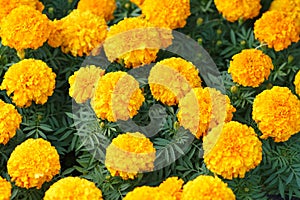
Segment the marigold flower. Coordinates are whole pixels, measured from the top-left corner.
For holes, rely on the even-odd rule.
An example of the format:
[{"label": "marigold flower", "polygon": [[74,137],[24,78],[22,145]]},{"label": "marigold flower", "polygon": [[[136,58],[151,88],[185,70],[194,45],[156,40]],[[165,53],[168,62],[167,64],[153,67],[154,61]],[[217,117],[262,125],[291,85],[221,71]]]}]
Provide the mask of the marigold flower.
[{"label": "marigold flower", "polygon": [[158,189],[169,194],[174,197],[175,197],[175,200],[181,200],[182,190],[182,189],[184,182],[183,180],[177,177],[171,177],[169,178],[168,178],[162,183],[158,186]]},{"label": "marigold flower", "polygon": [[49,37],[51,30],[51,25],[50,21],[47,16],[36,10],[36,9],[29,6],[20,6],[11,11],[7,16],[2,19],[1,23],[0,36],[2,39],[2,44],[10,47],[20,51],[27,48],[36,49],[42,46],[46,42]]},{"label": "marigold flower", "polygon": [[187,95],[180,100],[178,105],[179,111],[177,115],[179,121],[181,125],[185,128],[190,130],[193,135],[198,139],[202,136],[206,134],[210,129],[222,123],[231,121],[233,114],[231,113],[235,112],[235,108],[230,104],[230,100],[227,96],[222,94],[215,89],[211,88],[193,88]]},{"label": "marigold flower", "polygon": [[131,118],[137,114],[140,107],[145,99],[142,92],[139,88],[139,83],[130,75],[125,72],[117,71],[119,72],[111,72],[106,74],[99,79],[96,87],[94,95],[91,101],[92,108],[93,108],[98,118],[105,119],[109,121],[114,122],[118,120],[127,120]]},{"label": "marigold flower", "polygon": [[273,48],[277,51],[283,50],[289,46],[293,42],[298,42],[300,38],[299,35],[300,28],[296,24],[295,19],[287,13],[280,11],[275,10],[273,11],[268,11],[263,14],[261,18],[256,21],[254,25],[254,32],[255,36],[259,41],[267,43],[269,48]]},{"label": "marigold flower", "polygon": [[238,178],[236,177],[244,178],[245,173],[258,166],[262,159],[262,144],[258,138],[253,128],[235,121],[231,121],[223,125],[221,124],[210,131],[203,139],[204,158],[204,162],[209,170],[217,174],[222,176],[227,179]]},{"label": "marigold flower", "polygon": [[256,49],[246,49],[241,52],[242,53],[237,54],[232,57],[232,61],[230,61],[230,66],[228,70],[232,77],[233,81],[243,86],[246,86],[257,87],[262,83],[263,83],[265,79],[268,79],[270,72],[274,67],[272,63],[272,59],[261,51]]},{"label": "marigold flower", "polygon": [[192,88],[199,87],[201,86],[201,80],[198,74],[198,70],[192,63],[185,60],[181,58],[172,57],[172,58],[165,59],[155,64],[155,66],[151,69],[150,74],[148,80],[153,97],[157,100],[169,106],[178,104],[179,100],[185,96]]},{"label": "marigold flower", "polygon": [[22,121],[22,117],[18,112],[13,105],[5,103],[0,98],[0,144],[4,144],[4,145],[16,134],[17,128],[18,130]]},{"label": "marigold flower", "polygon": [[173,29],[179,28],[183,28],[186,24],[187,17],[191,15],[190,10],[190,1],[188,0],[163,0],[159,1],[145,0],[141,6],[142,14],[145,18],[147,20],[156,26],[161,27]]},{"label": "marigold flower", "polygon": [[183,190],[182,196],[182,200],[216,200],[214,199],[223,200],[235,200],[235,196],[233,192],[227,185],[227,183],[222,182],[222,180],[217,177],[208,176],[204,175],[200,175],[195,179],[190,181],[184,185]]},{"label": "marigold flower", "polygon": [[294,83],[296,92],[300,97],[300,70],[299,70],[296,75],[295,78]]},{"label": "marigold flower", "polygon": [[47,103],[48,97],[52,95],[55,87],[55,80],[56,74],[52,70],[47,64],[40,60],[29,59],[25,59],[13,65],[7,70],[4,76],[4,79],[0,87],[1,90],[7,90],[7,95],[13,94],[12,99],[15,104],[20,107],[26,107],[30,106],[33,100],[37,104],[42,104]]},{"label": "marigold flower", "polygon": [[10,182],[7,181],[1,177],[0,178],[0,199],[3,200],[10,200],[11,195],[11,191],[12,187]]},{"label": "marigold flower", "polygon": [[264,91],[255,97],[253,107],[252,117],[257,123],[259,128],[263,135],[260,137],[263,139],[270,137],[274,138],[274,142],[282,142],[286,141],[293,135],[300,131],[300,101],[297,96],[292,93],[289,88],[285,87],[274,86],[272,89]]},{"label": "marigold flower", "polygon": [[106,155],[105,164],[112,176],[121,176],[125,180],[130,179],[134,179],[140,171],[141,172],[146,171],[150,171],[154,169],[154,163],[156,150],[155,149],[152,142],[142,134],[138,132],[130,133],[120,134],[115,138],[113,139],[111,144],[107,147],[106,151]]},{"label": "marigold flower", "polygon": [[131,2],[135,4],[139,7],[141,7],[145,0],[130,0]]},{"label": "marigold flower", "polygon": [[96,0],[80,0],[78,3],[77,9],[81,11],[90,11],[94,14],[98,16],[102,17],[107,21],[111,20],[115,17],[113,15],[115,8],[116,10],[116,4],[115,0],[100,0],[102,1]]},{"label": "marigold flower", "polygon": [[71,76],[69,78],[70,89],[69,90],[69,95],[74,98],[77,103],[83,103],[92,98],[94,94],[95,87],[97,83],[99,78],[104,75],[105,71],[100,68],[95,66],[96,65],[89,65],[91,66],[82,67]]},{"label": "marigold flower", "polygon": [[59,156],[55,148],[47,141],[43,139],[39,138],[40,139],[28,139],[16,147],[12,153],[7,163],[7,169],[12,181],[14,181],[17,186],[25,188],[30,188],[34,187],[41,188],[42,184],[51,180],[55,175],[59,173],[60,167]]},{"label": "marigold flower", "polygon": [[95,183],[94,183],[83,178],[75,177],[65,177],[67,178],[63,178],[56,182],[52,185],[50,187],[45,193],[43,200],[103,200],[101,190],[96,187]]},{"label": "marigold flower", "polygon": [[222,14],[225,19],[231,22],[233,22],[239,20],[240,18],[244,20],[251,19],[255,17],[259,14],[261,7],[260,0],[236,0],[232,1],[228,0],[214,0],[214,2],[218,11]]},{"label": "marigold flower", "polygon": [[89,11],[80,11],[75,9],[68,15],[60,20],[53,22],[54,30],[49,37],[48,44],[53,47],[61,46],[62,51],[65,53],[70,53],[74,56],[81,56],[90,54],[94,48],[95,48],[105,40],[107,33],[107,24],[103,18],[94,14]]},{"label": "marigold flower", "polygon": [[136,17],[132,18],[126,18],[114,25],[110,27],[106,40],[104,44],[104,48],[106,55],[111,62],[118,60],[123,60],[126,68],[134,67],[132,68],[138,67],[142,65],[149,64],[156,59],[156,55],[160,48],[166,47],[171,44],[172,40],[172,35],[171,30],[167,29],[160,28],[156,28],[151,24],[144,19],[140,17]]},{"label": "marigold flower", "polygon": [[141,187],[137,187],[132,191],[127,193],[123,200],[142,200],[140,199],[147,200],[174,200],[174,197],[173,197],[169,194],[163,191],[158,189],[157,187],[143,186]]}]

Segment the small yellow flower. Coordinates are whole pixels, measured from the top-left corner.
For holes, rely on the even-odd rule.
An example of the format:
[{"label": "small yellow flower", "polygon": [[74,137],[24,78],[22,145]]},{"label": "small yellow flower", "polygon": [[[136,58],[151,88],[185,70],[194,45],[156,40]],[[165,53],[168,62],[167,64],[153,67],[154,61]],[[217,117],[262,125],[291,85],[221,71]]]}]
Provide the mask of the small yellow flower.
[{"label": "small yellow flower", "polygon": [[262,83],[263,83],[265,79],[268,79],[270,72],[274,67],[272,63],[272,61],[270,57],[262,52],[262,51],[255,49],[246,49],[241,52],[242,53],[237,54],[232,57],[232,61],[230,61],[230,66],[228,70],[232,77],[233,81],[243,86],[246,86],[257,87]]},{"label": "small yellow flower", "polygon": [[106,155],[105,164],[112,176],[121,176],[125,180],[129,179],[133,179],[141,172],[154,170],[155,151],[156,152],[152,142],[142,134],[138,132],[134,133],[130,133],[120,134],[115,138],[113,139],[111,144],[107,147],[106,151]]},{"label": "small yellow flower", "polygon": [[0,101],[0,144],[4,144],[5,145],[9,140],[11,138],[16,134],[17,128],[18,130],[22,121],[22,117],[18,112],[13,105],[9,104],[6,103],[1,100]]},{"label": "small yellow flower", "polygon": [[59,156],[55,148],[47,141],[43,139],[39,138],[40,139],[28,139],[24,142],[17,146],[10,156],[10,157],[7,163],[7,169],[12,181],[14,181],[17,186],[25,188],[32,188],[34,187],[41,188],[42,184],[51,180],[55,175],[59,173],[60,167]]},{"label": "small yellow flower", "polygon": [[77,103],[83,103],[92,98],[93,97],[95,88],[99,78],[104,75],[105,71],[100,68],[95,66],[96,65],[89,65],[91,66],[82,67],[71,76],[69,78],[70,89],[69,90],[69,95],[74,98]]},{"label": "small yellow flower", "polygon": [[252,117],[258,125],[258,127],[263,135],[260,137],[263,139],[270,137],[274,138],[274,142],[282,142],[286,141],[293,135],[300,131],[300,101],[297,96],[292,93],[289,88],[285,87],[274,86],[271,90],[265,90],[261,93],[256,96],[254,100],[253,107]]},{"label": "small yellow flower", "polygon": [[94,14],[98,16],[102,17],[107,21],[111,20],[115,17],[113,15],[115,8],[116,10],[116,4],[115,0],[80,0],[78,3],[77,9],[83,11],[90,11]]},{"label": "small yellow flower", "polygon": [[65,177],[67,178],[63,178],[56,182],[52,185],[50,187],[45,193],[43,200],[103,200],[101,190],[96,187],[95,183],[89,181],[85,179],[77,177]]},{"label": "small yellow flower", "polygon": [[7,181],[1,177],[0,178],[0,199],[3,200],[10,200],[11,195],[11,191],[12,187],[10,182]]},{"label": "small yellow flower", "polygon": [[235,200],[235,196],[232,190],[228,187],[226,183],[222,182],[222,180],[217,177],[208,176],[204,175],[200,175],[195,179],[190,181],[184,185],[183,190],[182,196],[181,200]]},{"label": "small yellow flower", "polygon": [[300,97],[300,70],[299,70],[296,75],[295,78],[294,83],[296,92]]},{"label": "small yellow flower", "polygon": [[167,193],[176,198],[173,200],[181,200],[182,193],[182,189],[184,182],[183,180],[177,177],[172,177],[168,178],[158,186],[158,189],[162,191]]},{"label": "small yellow flower", "polygon": [[126,196],[125,196],[123,200],[175,200],[174,197],[167,193],[158,189],[157,187],[141,186],[142,187],[137,187],[132,191],[128,192]]}]

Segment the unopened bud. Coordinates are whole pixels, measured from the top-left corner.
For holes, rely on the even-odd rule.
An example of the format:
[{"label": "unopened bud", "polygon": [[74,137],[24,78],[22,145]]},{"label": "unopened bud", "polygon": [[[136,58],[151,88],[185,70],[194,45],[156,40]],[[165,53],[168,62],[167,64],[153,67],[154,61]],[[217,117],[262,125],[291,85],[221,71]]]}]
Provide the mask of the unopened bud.
[{"label": "unopened bud", "polygon": [[203,21],[203,18],[199,17],[197,20],[197,22],[196,22],[198,26],[202,25]]},{"label": "unopened bud", "polygon": [[238,92],[238,87],[235,85],[230,88],[231,93],[235,94],[236,93]]}]

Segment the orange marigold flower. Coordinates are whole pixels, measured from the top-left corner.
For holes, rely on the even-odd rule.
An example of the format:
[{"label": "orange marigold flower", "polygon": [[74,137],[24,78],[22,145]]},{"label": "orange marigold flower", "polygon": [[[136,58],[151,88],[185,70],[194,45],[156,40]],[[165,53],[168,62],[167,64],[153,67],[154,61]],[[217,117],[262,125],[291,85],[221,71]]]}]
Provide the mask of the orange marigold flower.
[{"label": "orange marigold flower", "polygon": [[95,88],[99,78],[104,75],[105,71],[100,68],[95,66],[96,65],[89,65],[91,66],[82,67],[71,76],[69,78],[70,89],[69,90],[69,95],[74,98],[77,103],[83,103],[92,98],[93,97]]},{"label": "orange marigold flower", "polygon": [[254,25],[254,32],[255,36],[259,41],[267,43],[269,48],[273,48],[277,51],[283,50],[289,46],[293,42],[298,42],[300,38],[299,35],[300,27],[297,26],[294,18],[287,13],[280,11],[275,10],[273,11],[268,11],[263,14],[261,18],[256,21]]},{"label": "orange marigold flower", "polygon": [[83,178],[77,177],[65,177],[67,178],[63,178],[56,182],[52,185],[50,187],[45,193],[44,199],[42,200],[103,200],[101,190],[96,187],[95,183],[94,183]]},{"label": "orange marigold flower", "polygon": [[265,79],[268,79],[270,72],[274,67],[272,63],[272,59],[267,55],[262,52],[261,50],[253,49],[246,49],[241,52],[242,53],[237,54],[232,57],[232,61],[230,61],[230,66],[228,70],[232,77],[233,81],[243,86],[246,86],[257,87],[262,83],[263,83]]},{"label": "orange marigold flower", "polygon": [[50,21],[47,16],[36,10],[36,9],[29,6],[20,6],[11,11],[7,16],[2,19],[1,23],[0,36],[2,39],[2,44],[9,47],[14,48],[18,51],[29,48],[36,49],[42,46],[46,42],[49,37],[52,28]]},{"label": "orange marigold flower", "polygon": [[174,200],[174,197],[173,197],[169,194],[165,192],[160,190],[156,187],[144,186],[140,187],[136,187],[133,191],[128,192],[126,196],[125,196],[123,200]]},{"label": "orange marigold flower", "polygon": [[217,174],[222,176],[227,179],[238,178],[245,178],[245,173],[258,166],[262,159],[262,144],[258,138],[253,128],[235,121],[231,121],[223,125],[221,124],[210,131],[203,139],[204,158],[204,162],[209,170]]},{"label": "orange marigold flower", "polygon": [[107,21],[111,20],[115,17],[113,15],[115,8],[116,10],[116,4],[115,0],[80,0],[78,3],[77,9],[81,11],[90,11],[94,14],[98,16],[102,17]]},{"label": "orange marigold flower", "polygon": [[187,17],[191,15],[190,8],[190,1],[188,0],[165,0],[157,1],[149,0],[145,0],[141,6],[142,14],[145,18],[147,20],[156,26],[161,27],[173,29],[179,28],[183,28],[186,24]]},{"label": "orange marigold flower", "polygon": [[259,14],[261,7],[260,0],[233,0],[235,1],[227,0],[214,0],[216,7],[221,14],[222,12],[223,17],[227,20],[231,22],[233,22],[239,20],[240,18],[244,20],[251,19],[255,17]]},{"label": "orange marigold flower", "polygon": [[194,88],[184,97],[180,100],[178,105],[179,111],[177,115],[179,121],[181,125],[185,128],[190,130],[193,135],[198,139],[202,136],[206,134],[209,130],[221,123],[228,122],[232,120],[233,114],[231,113],[235,112],[235,108],[230,104],[230,100],[227,96],[222,94],[214,88],[204,88],[206,89],[198,88]]},{"label": "orange marigold flower", "polygon": [[16,134],[17,128],[18,130],[22,121],[22,117],[18,112],[13,105],[5,103],[5,102],[0,99],[0,144],[4,144],[4,145]]},{"label": "orange marigold flower", "polygon": [[156,59],[156,55],[160,48],[169,46],[172,41],[172,37],[171,30],[167,29],[160,28],[156,28],[151,24],[144,19],[140,17],[136,17],[132,18],[126,18],[111,27],[108,33],[107,38],[104,44],[104,48],[106,55],[111,62],[118,60],[123,60],[126,68],[134,67],[132,68],[138,67],[142,65],[149,64]]},{"label": "orange marigold flower", "polygon": [[222,180],[217,177],[208,176],[204,175],[200,175],[195,179],[190,181],[186,184],[183,186],[182,200],[216,200],[214,199],[223,200],[235,200],[235,196],[232,190],[228,187],[226,183],[222,182]]},{"label": "orange marigold flower", "polygon": [[51,180],[55,175],[59,173],[60,169],[59,155],[54,147],[47,141],[43,139],[39,138],[40,139],[28,139],[16,147],[12,153],[7,163],[7,169],[12,181],[14,181],[17,186],[25,188],[30,188],[34,187],[41,188],[42,184]]},{"label": "orange marigold flower", "polygon": [[270,137],[274,138],[275,142],[282,142],[286,141],[293,135],[300,131],[300,101],[297,96],[292,93],[289,88],[285,87],[274,86],[272,89],[264,91],[255,97],[253,105],[252,117],[257,123],[259,128],[263,135],[260,137],[263,139]]},{"label": "orange marigold flower", "polygon": [[142,93],[141,89],[139,89],[139,83],[130,75],[125,72],[117,71],[119,72],[111,72],[106,74],[99,79],[97,85],[95,89],[94,95],[91,101],[92,108],[93,108],[98,118],[105,119],[109,121],[114,122],[118,120],[127,120],[132,117],[136,115],[138,111],[145,99]]},{"label": "orange marigold flower", "polygon": [[158,186],[158,189],[162,191],[167,193],[176,198],[173,200],[181,200],[182,190],[182,189],[184,182],[183,180],[177,177],[171,177],[169,178],[168,178],[162,183]]},{"label": "orange marigold flower", "polygon": [[11,195],[11,191],[12,187],[10,182],[7,181],[1,177],[0,178],[0,199],[3,200],[10,200]]},{"label": "orange marigold flower", "polygon": [[181,58],[172,57],[172,58],[165,59],[155,64],[155,66],[151,69],[150,74],[148,80],[153,97],[157,100],[169,106],[178,104],[179,100],[185,96],[192,88],[199,87],[201,86],[201,80],[198,74],[198,69],[192,63],[185,60]]},{"label": "orange marigold flower", "polygon": [[295,78],[294,83],[296,92],[300,97],[300,70],[299,70],[296,75]]},{"label": "orange marigold flower", "polygon": [[60,20],[53,22],[54,30],[49,37],[48,44],[53,47],[61,46],[62,51],[65,53],[70,53],[74,56],[81,56],[90,54],[94,48],[95,48],[105,40],[107,33],[107,24],[103,18],[94,14],[89,11],[80,11],[75,9],[68,15]]},{"label": "orange marigold flower", "polygon": [[47,103],[48,97],[52,95],[55,87],[55,80],[56,74],[52,70],[47,64],[40,60],[29,59],[25,59],[12,65],[4,75],[4,79],[0,87],[1,90],[7,90],[7,95],[13,94],[12,99],[15,104],[20,107],[26,107],[30,106],[33,100],[37,104],[42,104]]},{"label": "orange marigold flower", "polygon": [[138,132],[134,133],[130,133],[120,134],[115,138],[113,139],[111,144],[107,147],[106,151],[106,155],[105,164],[112,176],[121,176],[125,180],[129,179],[133,179],[137,176],[139,172],[150,171],[154,169],[154,163],[156,150],[155,149],[152,142],[142,134]]}]

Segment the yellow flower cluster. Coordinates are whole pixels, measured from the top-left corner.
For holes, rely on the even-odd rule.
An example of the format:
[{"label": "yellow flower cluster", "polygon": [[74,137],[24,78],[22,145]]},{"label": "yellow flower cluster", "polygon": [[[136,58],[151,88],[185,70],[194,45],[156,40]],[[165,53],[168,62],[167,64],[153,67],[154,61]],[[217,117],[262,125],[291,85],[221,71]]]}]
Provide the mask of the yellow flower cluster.
[{"label": "yellow flower cluster", "polygon": [[299,35],[300,27],[296,25],[295,19],[290,15],[283,11],[279,11],[275,10],[273,11],[268,11],[263,14],[261,18],[256,21],[254,25],[254,32],[255,36],[258,40],[267,44],[269,48],[273,48],[277,51],[283,50],[289,46],[293,42],[298,42],[300,38]]},{"label": "yellow flower cluster", "polygon": [[145,18],[147,20],[157,27],[161,27],[173,29],[179,28],[183,28],[186,24],[186,20],[191,13],[190,12],[190,1],[188,0],[163,0],[157,1],[149,0],[145,0],[141,6],[142,14]]},{"label": "yellow flower cluster", "polygon": [[107,26],[106,21],[102,17],[95,15],[89,11],[85,11],[73,10],[70,14],[60,20],[52,22],[52,26],[54,27],[48,41],[49,45],[55,48],[61,46],[62,51],[65,53],[70,53],[74,56],[81,56],[90,54],[94,48],[95,48],[105,40],[107,33]]},{"label": "yellow flower cluster", "polygon": [[4,145],[16,134],[16,130],[19,129],[20,125],[22,121],[22,117],[18,112],[13,105],[5,103],[0,98],[0,144],[4,144]]},{"label": "yellow flower cluster", "polygon": [[10,182],[7,181],[1,177],[0,178],[0,199],[3,200],[10,200],[11,195],[11,191],[12,187]]},{"label": "yellow flower cluster", "polygon": [[208,176],[204,175],[201,175],[196,178],[195,179],[190,181],[183,187],[183,191],[181,200],[231,200],[235,200],[235,196],[232,190],[228,187],[226,183],[222,182],[222,180],[217,177]]},{"label": "yellow flower cluster", "polygon": [[141,172],[146,171],[150,171],[154,169],[154,163],[156,150],[155,149],[152,142],[142,134],[138,132],[130,133],[120,134],[115,138],[113,139],[111,144],[107,147],[106,151],[106,155],[105,164],[112,176],[119,176],[125,180],[130,179],[134,179],[140,171]]},{"label": "yellow flower cluster", "polygon": [[95,89],[94,96],[91,101],[92,107],[96,114],[98,118],[105,119],[109,121],[114,122],[118,120],[127,120],[132,117],[136,115],[138,111],[145,99],[142,93],[141,89],[139,89],[139,83],[130,75],[125,72],[120,71],[116,72],[111,72],[106,74],[99,79],[97,85]]},{"label": "yellow flower cluster", "polygon": [[184,97],[192,88],[199,87],[201,86],[201,80],[198,74],[198,69],[192,63],[185,60],[181,58],[172,57],[172,58],[165,59],[155,64],[155,66],[151,69],[150,74],[148,80],[153,97],[157,100],[169,106],[178,104],[180,99]]},{"label": "yellow flower cluster", "polygon": [[25,5],[29,6],[35,9],[40,11],[40,12],[44,9],[44,5],[38,0],[0,0],[1,9],[0,10],[0,21],[5,17],[14,9],[20,6]]},{"label": "yellow flower cluster", "polygon": [[232,57],[232,61],[230,61],[230,66],[228,70],[232,77],[233,81],[243,86],[246,86],[257,87],[262,83],[263,83],[265,79],[268,79],[270,72],[274,67],[271,58],[260,50],[254,49],[246,49],[241,52],[237,54]]},{"label": "yellow flower cluster", "polygon": [[95,88],[99,78],[103,76],[105,72],[105,71],[100,68],[95,66],[96,65],[89,65],[91,66],[82,67],[71,76],[69,78],[69,82],[70,86],[69,91],[69,95],[74,98],[77,103],[83,103],[92,98],[93,97]]},{"label": "yellow flower cluster", "polygon": [[50,21],[47,16],[43,14],[39,11],[29,6],[20,6],[11,11],[7,16],[2,19],[1,23],[0,36],[2,39],[2,44],[9,47],[14,48],[19,51],[29,48],[36,49],[42,46],[46,42],[49,37],[51,30],[51,25]]},{"label": "yellow flower cluster", "polygon": [[259,14],[261,7],[260,0],[233,0],[235,1],[227,0],[214,0],[216,7],[221,14],[222,12],[223,17],[227,20],[231,22],[237,21],[237,20],[241,19],[245,20],[254,18],[255,17]]},{"label": "yellow flower cluster", "polygon": [[210,129],[222,123],[231,121],[233,114],[231,113],[235,112],[235,108],[230,104],[230,100],[227,96],[222,94],[214,88],[194,88],[184,97],[180,100],[178,105],[179,111],[177,115],[179,121],[181,125],[185,128],[190,130],[193,135],[198,139],[202,136],[206,134]]},{"label": "yellow flower cluster", "polygon": [[252,117],[257,123],[259,128],[263,135],[260,137],[263,139],[270,137],[274,138],[274,142],[282,142],[286,141],[294,134],[298,133],[300,130],[300,101],[297,96],[292,93],[289,88],[285,87],[274,86],[272,89],[264,91],[255,97],[253,107]]},{"label": "yellow flower cluster", "polygon": [[107,21],[108,21],[114,18],[113,14],[115,9],[116,9],[116,4],[115,0],[80,0],[78,3],[77,9],[81,11],[90,11],[94,14],[98,16],[102,17]]},{"label": "yellow flower cluster", "polygon": [[300,96],[300,70],[299,70],[296,75],[295,78],[294,82],[295,88],[296,93]]},{"label": "yellow flower cluster", "polygon": [[204,158],[204,162],[209,170],[227,179],[238,178],[245,178],[245,173],[259,165],[262,159],[262,144],[258,138],[253,128],[235,121],[231,121],[222,125],[222,124],[217,127],[213,128],[203,139]]},{"label": "yellow flower cluster", "polygon": [[31,105],[32,101],[38,104],[42,104],[47,103],[48,97],[52,95],[55,87],[55,80],[56,74],[52,70],[47,64],[40,60],[29,59],[25,59],[12,65],[4,75],[4,79],[0,87],[1,90],[7,90],[7,95],[13,94],[12,99],[15,104],[20,107],[27,107]]},{"label": "yellow flower cluster", "polygon": [[175,199],[173,200],[181,200],[182,193],[182,189],[184,182],[183,180],[177,177],[171,177],[169,178],[168,178],[158,186],[158,189],[161,191],[163,191],[169,194],[173,197],[175,197]]},{"label": "yellow flower cluster", "polygon": [[106,55],[111,62],[120,60],[124,60],[125,67],[129,68],[131,67],[135,68],[145,64],[149,64],[156,59],[156,55],[160,48],[166,47],[170,45],[172,41],[172,35],[171,30],[155,28],[155,27],[144,19],[140,17],[135,17],[133,18],[126,18],[114,25],[110,27],[106,40],[104,44],[104,48]]},{"label": "yellow flower cluster", "polygon": [[41,188],[42,184],[51,180],[55,175],[59,173],[60,167],[59,156],[55,148],[47,141],[43,139],[39,138],[40,139],[28,139],[16,147],[12,153],[7,163],[7,169],[12,181],[14,181],[17,186],[25,188],[30,188],[34,187]]},{"label": "yellow flower cluster", "polygon": [[45,193],[43,200],[103,200],[101,190],[96,187],[95,183],[92,182],[82,178],[76,177],[65,177],[67,178],[63,178],[56,182],[52,185],[50,187]]}]

